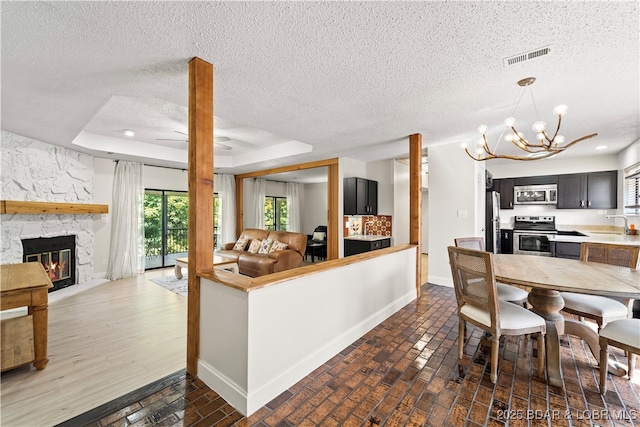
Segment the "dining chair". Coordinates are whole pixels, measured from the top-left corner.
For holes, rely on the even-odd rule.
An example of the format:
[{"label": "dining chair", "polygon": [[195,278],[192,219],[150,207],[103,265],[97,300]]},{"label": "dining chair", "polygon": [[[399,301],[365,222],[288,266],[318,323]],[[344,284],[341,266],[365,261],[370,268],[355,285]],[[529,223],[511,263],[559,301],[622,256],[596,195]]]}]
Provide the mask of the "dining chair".
[{"label": "dining chair", "polygon": [[[608,297],[599,296],[568,292],[561,292],[560,294],[564,300],[564,306],[563,311],[579,316],[581,320],[585,318],[594,320],[597,324],[599,330],[610,321],[629,318],[632,310],[633,300],[626,299],[621,301]],[[637,269],[640,246],[583,242],[581,246],[581,261],[595,262]],[[602,287],[607,287],[604,282]]]},{"label": "dining chair", "polygon": [[[526,307],[526,304],[528,296],[528,292],[523,289],[503,283],[497,283],[498,299],[511,302]],[[463,238],[454,238],[455,246],[457,247],[485,251],[484,237],[465,237]]]},{"label": "dining chair", "polygon": [[[600,361],[608,361],[608,346],[611,345],[620,348],[626,352],[628,361],[628,375],[631,380],[635,367],[635,355],[640,353],[640,319],[622,319],[609,322],[600,331]],[[603,396],[606,392],[607,363],[600,363],[600,392]]]},{"label": "dining chair", "polygon": [[498,299],[492,254],[488,252],[448,246],[448,250],[455,291],[459,321],[458,356],[460,363],[463,358],[466,321],[490,333],[491,337],[491,381],[494,385],[497,380],[497,370],[499,351],[499,341],[501,336],[514,336],[530,334],[537,334],[537,341],[538,375],[544,378],[545,356],[545,345],[546,323],[544,318],[520,306]]}]

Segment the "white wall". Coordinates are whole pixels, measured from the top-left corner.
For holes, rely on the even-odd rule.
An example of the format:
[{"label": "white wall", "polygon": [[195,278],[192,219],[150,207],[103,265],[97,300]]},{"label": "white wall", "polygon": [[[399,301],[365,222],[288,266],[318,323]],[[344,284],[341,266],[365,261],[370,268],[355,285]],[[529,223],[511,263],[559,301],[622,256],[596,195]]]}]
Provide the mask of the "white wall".
[{"label": "white wall", "polygon": [[457,143],[429,147],[429,254],[428,281],[435,284],[452,286],[451,271],[449,265],[447,247],[453,245],[455,237],[478,236],[483,236],[485,191],[484,186],[484,164],[470,159]]},{"label": "white wall", "polygon": [[[378,181],[378,216],[387,215],[393,215],[394,209],[394,160],[385,160],[383,161],[371,162],[366,164],[366,179]],[[395,230],[395,218],[393,218],[394,222],[393,226]]]},{"label": "white wall", "polygon": [[393,234],[393,244],[397,245],[409,243],[410,236],[409,232],[410,226],[409,212],[410,202],[409,173],[409,165],[398,161],[393,161],[394,173],[394,182],[393,191],[394,201],[393,222],[392,226]]},{"label": "white wall", "polygon": [[112,198],[112,190],[116,163],[110,159],[94,158],[94,177],[95,203],[109,205],[109,213],[101,215],[94,216],[94,270],[95,275],[103,277],[106,271],[109,254],[111,234],[111,216],[113,211]]},{"label": "white wall", "polygon": [[328,221],[327,200],[327,183],[321,183],[305,184],[301,193],[301,231],[305,234],[312,234],[314,229],[320,225],[326,226]]},{"label": "white wall", "polygon": [[422,193],[421,221],[422,221],[421,229],[422,237],[421,235],[422,245],[421,252],[424,254],[428,254],[429,232],[429,193],[428,189],[423,188]]},{"label": "white wall", "polygon": [[492,163],[492,161],[486,161],[486,167],[492,174],[494,179],[515,177],[549,175],[616,170],[619,168],[616,154],[607,155],[572,158],[564,159],[560,157],[525,162],[521,161],[511,161],[507,163]]}]

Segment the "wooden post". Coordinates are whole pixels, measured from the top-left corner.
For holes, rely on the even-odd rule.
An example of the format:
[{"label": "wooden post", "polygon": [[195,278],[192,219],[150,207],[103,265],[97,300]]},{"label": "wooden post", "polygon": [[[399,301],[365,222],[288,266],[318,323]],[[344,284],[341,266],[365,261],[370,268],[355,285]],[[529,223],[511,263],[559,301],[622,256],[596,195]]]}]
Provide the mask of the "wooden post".
[{"label": "wooden post", "polygon": [[188,302],[187,325],[187,372],[196,377],[200,343],[200,279],[197,274],[213,268],[213,149],[213,65],[195,57],[189,63],[189,136],[188,159],[189,204],[188,251]]},{"label": "wooden post", "polygon": [[409,164],[410,169],[409,173],[410,189],[409,188],[410,204],[409,210],[410,214],[410,228],[409,232],[410,238],[410,244],[417,244],[416,273],[416,279],[417,297],[420,297],[421,291],[421,210],[421,194],[422,140],[421,134],[414,134],[409,136],[409,153],[410,151]]}]

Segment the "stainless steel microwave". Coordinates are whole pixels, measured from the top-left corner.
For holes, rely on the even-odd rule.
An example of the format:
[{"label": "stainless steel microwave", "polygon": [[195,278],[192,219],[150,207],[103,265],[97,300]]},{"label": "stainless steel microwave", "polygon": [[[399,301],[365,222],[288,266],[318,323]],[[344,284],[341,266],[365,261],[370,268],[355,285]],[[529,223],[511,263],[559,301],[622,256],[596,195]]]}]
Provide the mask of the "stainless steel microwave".
[{"label": "stainless steel microwave", "polygon": [[557,204],[557,184],[546,184],[544,185],[539,185],[517,186],[514,187],[514,204]]}]

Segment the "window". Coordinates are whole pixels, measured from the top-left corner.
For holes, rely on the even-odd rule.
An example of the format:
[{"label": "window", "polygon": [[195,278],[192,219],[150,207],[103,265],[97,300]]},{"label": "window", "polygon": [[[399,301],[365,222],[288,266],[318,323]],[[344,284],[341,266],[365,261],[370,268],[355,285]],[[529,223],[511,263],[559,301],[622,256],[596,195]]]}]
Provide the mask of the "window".
[{"label": "window", "polygon": [[175,262],[175,258],[187,256],[188,246],[188,196],[187,192],[159,190],[145,190],[144,205],[145,265],[145,269],[173,266]]},{"label": "window", "polygon": [[640,216],[640,164],[637,164],[624,170],[624,177],[625,175],[624,183],[624,214],[636,216]]},{"label": "window", "polygon": [[[163,190],[152,190],[146,189],[144,199],[144,226],[145,248],[145,269],[161,268],[175,265],[175,258],[186,257],[188,253],[188,209],[189,201],[187,192]],[[220,217],[221,199],[214,192],[214,214],[213,218],[214,246],[216,249],[220,243]]]},{"label": "window", "polygon": [[264,206],[264,217],[265,229],[270,230],[286,231],[288,222],[287,205],[286,197],[282,197],[266,196]]}]

